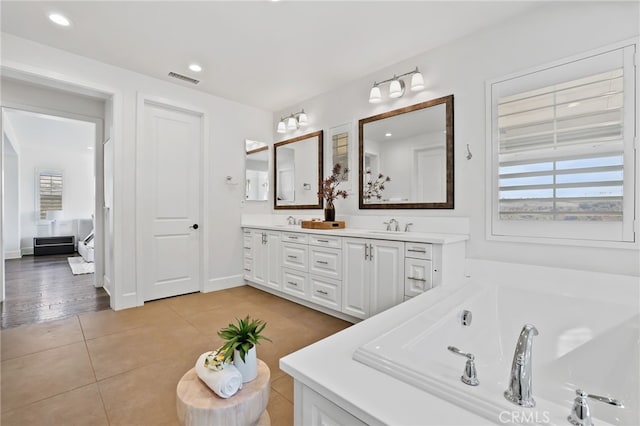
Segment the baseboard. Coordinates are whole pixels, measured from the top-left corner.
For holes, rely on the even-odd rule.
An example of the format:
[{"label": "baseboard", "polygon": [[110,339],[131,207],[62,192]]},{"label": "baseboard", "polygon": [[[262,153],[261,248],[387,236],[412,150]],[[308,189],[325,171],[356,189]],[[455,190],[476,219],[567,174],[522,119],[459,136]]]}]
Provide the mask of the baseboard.
[{"label": "baseboard", "polygon": [[20,250],[14,250],[10,251],[5,251],[4,255],[4,259],[20,259],[22,256],[22,254]]},{"label": "baseboard", "polygon": [[204,293],[214,291],[227,289],[246,285],[241,274],[231,276],[218,278],[212,278],[205,282],[202,291]]},{"label": "baseboard", "polygon": [[21,250],[22,256],[33,255],[34,253],[34,249],[32,245],[31,247],[27,247],[21,248]]}]

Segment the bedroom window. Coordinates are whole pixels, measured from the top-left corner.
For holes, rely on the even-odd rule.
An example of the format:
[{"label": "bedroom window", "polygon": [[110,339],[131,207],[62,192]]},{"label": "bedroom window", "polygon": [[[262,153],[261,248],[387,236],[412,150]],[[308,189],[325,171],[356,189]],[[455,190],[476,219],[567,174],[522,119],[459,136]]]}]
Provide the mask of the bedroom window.
[{"label": "bedroom window", "polygon": [[63,180],[63,176],[62,172],[56,171],[40,171],[38,174],[38,190],[39,218],[43,220],[47,219],[47,211],[62,211]]},{"label": "bedroom window", "polygon": [[523,73],[488,83],[488,98],[491,115],[491,158],[492,170],[491,237],[512,237],[634,242],[635,110],[635,69],[634,64],[635,44]]}]

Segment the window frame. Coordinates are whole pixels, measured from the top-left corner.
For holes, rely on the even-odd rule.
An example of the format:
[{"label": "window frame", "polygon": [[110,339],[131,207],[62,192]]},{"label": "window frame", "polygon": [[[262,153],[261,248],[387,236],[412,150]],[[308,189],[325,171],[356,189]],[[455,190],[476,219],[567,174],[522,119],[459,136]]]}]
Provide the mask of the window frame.
[{"label": "window frame", "polygon": [[[639,39],[634,38],[542,65],[522,70],[499,78],[488,80],[485,84],[486,142],[485,183],[486,187],[485,214],[486,239],[492,241],[518,242],[636,249],[640,247],[638,239],[638,213],[640,209],[638,158],[638,131],[639,121],[636,117],[640,95],[639,78],[637,64]],[[559,67],[617,50],[631,48],[630,54],[624,53],[625,89],[631,85],[630,93],[625,90],[625,102],[629,102],[632,107],[624,109],[624,129],[630,133],[624,135],[624,156],[623,217],[621,238],[617,240],[611,239],[610,225],[604,223],[590,222],[577,223],[569,221],[535,223],[535,221],[500,221],[499,216],[499,165],[497,131],[493,114],[496,109],[497,99],[493,99],[493,89],[496,84]],[[542,76],[540,80],[548,77]]]},{"label": "window frame", "polygon": [[36,222],[40,224],[48,224],[50,221],[45,218],[41,218],[41,197],[40,176],[44,174],[60,176],[62,181],[61,202],[61,210],[64,210],[64,202],[65,184],[64,171],[59,169],[42,168],[44,169],[37,169],[35,175],[35,210]]}]

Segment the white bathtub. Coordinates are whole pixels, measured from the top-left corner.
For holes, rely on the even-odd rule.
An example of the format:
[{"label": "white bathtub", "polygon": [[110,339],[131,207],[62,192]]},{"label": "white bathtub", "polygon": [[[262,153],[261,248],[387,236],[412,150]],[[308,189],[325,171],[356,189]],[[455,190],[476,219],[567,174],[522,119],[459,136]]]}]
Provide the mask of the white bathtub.
[{"label": "white bathtub", "polygon": [[[622,399],[624,409],[589,400],[595,425],[640,425],[639,405],[640,367],[638,298],[603,302],[601,297],[588,298],[547,289],[532,290],[510,286],[471,283],[418,315],[357,349],[352,358],[429,392],[484,417],[494,423],[541,424],[569,425],[567,420],[577,388],[590,393]],[[507,388],[515,345],[522,326],[527,323],[535,325],[540,334],[533,339],[532,387],[537,406],[528,410],[508,402],[502,395]],[[447,351],[449,345],[474,354],[480,385],[474,388],[460,382],[466,359]],[[470,326],[462,326],[460,318],[464,309],[471,311],[473,316]]]}]

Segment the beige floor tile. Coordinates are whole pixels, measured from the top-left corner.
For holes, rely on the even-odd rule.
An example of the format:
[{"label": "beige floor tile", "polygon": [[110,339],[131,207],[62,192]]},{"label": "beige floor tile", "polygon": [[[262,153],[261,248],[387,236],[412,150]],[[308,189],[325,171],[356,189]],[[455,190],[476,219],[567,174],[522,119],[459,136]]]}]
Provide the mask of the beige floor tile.
[{"label": "beige floor tile", "polygon": [[87,425],[96,426],[108,425],[106,413],[96,384],[91,384],[29,405],[25,407],[8,412],[3,412],[0,423],[4,426],[57,426],[61,425],[72,426],[83,426]]},{"label": "beige floor tile", "polygon": [[168,324],[153,326],[145,326],[87,341],[87,344],[97,379],[101,380],[151,363],[158,364],[169,361],[186,353],[199,354],[213,348],[213,342],[205,337],[194,327],[180,319],[179,324]]},{"label": "beige floor tile", "polygon": [[86,339],[92,339],[149,325],[155,325],[179,322],[181,318],[174,312],[168,306],[154,302],[148,302],[144,306],[117,311],[107,310],[83,314],[79,316],[81,325]]},{"label": "beige floor tile", "polygon": [[2,361],[37,352],[77,342],[83,342],[83,334],[77,317],[72,317],[67,319],[29,325],[15,328],[5,329],[0,332],[0,338],[2,342]]},{"label": "beige floor tile", "polygon": [[158,363],[133,370],[102,381],[98,383],[111,426],[126,425],[178,425],[176,406],[176,387],[179,380],[193,365],[190,361],[181,359],[166,363]]},{"label": "beige floor tile", "polygon": [[271,394],[269,403],[267,407],[271,421],[271,425],[276,426],[288,426],[293,425],[293,404],[277,392],[272,392]]},{"label": "beige floor tile", "polygon": [[206,293],[197,293],[178,297],[174,297],[158,301],[151,303],[156,303],[167,306],[181,316],[191,316],[198,313],[215,310],[221,307],[238,304],[243,301],[243,297],[229,292],[227,289],[223,291],[217,291]]},{"label": "beige floor tile", "polygon": [[292,377],[288,375],[284,375],[279,378],[272,381],[271,386],[273,390],[281,394],[284,398],[293,403],[293,381]]},{"label": "beige floor tile", "polygon": [[2,362],[1,388],[2,392],[2,411],[9,411],[58,394],[95,382],[95,378],[84,342],[47,350]]}]

